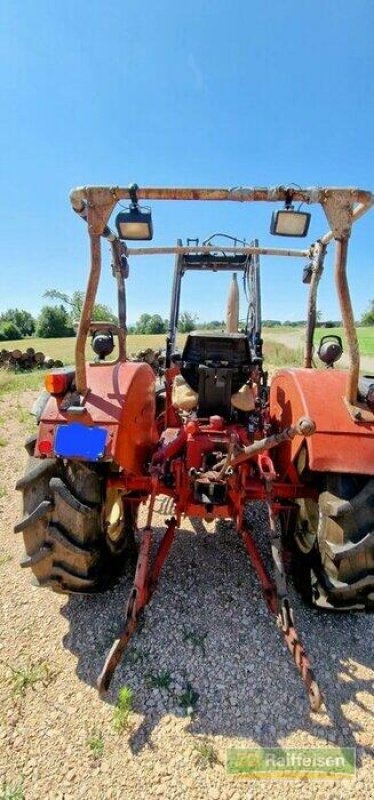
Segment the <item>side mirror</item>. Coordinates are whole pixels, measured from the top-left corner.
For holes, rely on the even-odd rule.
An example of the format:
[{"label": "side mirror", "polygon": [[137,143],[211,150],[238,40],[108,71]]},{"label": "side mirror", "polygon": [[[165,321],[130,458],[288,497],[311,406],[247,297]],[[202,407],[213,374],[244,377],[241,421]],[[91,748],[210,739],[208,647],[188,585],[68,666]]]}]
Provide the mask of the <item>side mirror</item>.
[{"label": "side mirror", "polygon": [[339,360],[343,353],[343,347],[341,337],[333,335],[328,335],[321,338],[318,350],[318,356],[323,363],[325,363],[328,368],[332,368],[335,362]]}]

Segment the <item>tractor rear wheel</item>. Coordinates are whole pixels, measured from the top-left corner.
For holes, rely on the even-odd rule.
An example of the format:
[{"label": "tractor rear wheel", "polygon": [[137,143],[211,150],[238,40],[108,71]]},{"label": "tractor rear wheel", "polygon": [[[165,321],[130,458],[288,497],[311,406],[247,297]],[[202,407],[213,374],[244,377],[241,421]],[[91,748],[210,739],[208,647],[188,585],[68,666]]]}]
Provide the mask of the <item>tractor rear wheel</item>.
[{"label": "tractor rear wheel", "polygon": [[86,594],[106,590],[123,570],[134,544],[134,529],[136,521],[133,515],[127,518],[124,528],[124,541],[120,550],[114,553],[105,534],[102,512],[105,480],[94,467],[82,463],[66,462],[53,458],[40,459],[33,457],[35,442],[34,437],[25,443],[29,456],[25,473],[15,487],[23,492],[23,517],[15,527],[15,532],[23,532],[25,554],[20,566],[32,568],[34,586],[47,586],[57,592]]},{"label": "tractor rear wheel", "polygon": [[299,501],[299,508],[293,536],[293,574],[295,586],[307,601],[320,608],[330,610],[374,610],[374,479],[364,476],[332,473],[323,476],[324,489],[319,496],[318,504],[308,499]]}]

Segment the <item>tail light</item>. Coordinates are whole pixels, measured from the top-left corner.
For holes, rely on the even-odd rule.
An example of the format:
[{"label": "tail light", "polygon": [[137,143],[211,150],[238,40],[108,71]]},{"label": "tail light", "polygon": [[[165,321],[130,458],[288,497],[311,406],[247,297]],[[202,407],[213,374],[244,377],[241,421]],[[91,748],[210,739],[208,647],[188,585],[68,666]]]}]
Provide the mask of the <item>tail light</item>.
[{"label": "tail light", "polygon": [[70,368],[59,368],[45,376],[45,388],[50,394],[56,396],[65,394],[70,387],[75,376],[75,370]]}]

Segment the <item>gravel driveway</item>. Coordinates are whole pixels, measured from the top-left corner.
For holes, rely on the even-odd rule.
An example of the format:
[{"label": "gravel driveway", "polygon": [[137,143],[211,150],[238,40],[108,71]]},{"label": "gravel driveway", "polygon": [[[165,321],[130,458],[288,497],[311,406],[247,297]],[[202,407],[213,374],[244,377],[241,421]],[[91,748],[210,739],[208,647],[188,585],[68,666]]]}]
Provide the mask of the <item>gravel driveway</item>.
[{"label": "gravel driveway", "polygon": [[[1,400],[0,551],[1,604],[0,677],[0,779],[8,788],[22,785],[25,800],[89,800],[169,798],[241,800],[245,798],[368,798],[374,796],[372,760],[373,733],[373,645],[374,617],[359,615],[341,616],[321,615],[306,608],[291,590],[299,630],[327,698],[327,710],[317,716],[310,713],[304,689],[262,598],[260,587],[239,540],[229,525],[201,526],[198,532],[187,522],[179,533],[144,621],[116,674],[107,700],[100,700],[94,686],[107,649],[120,626],[122,608],[131,582],[127,574],[113,592],[89,598],[60,596],[30,587],[30,573],[17,565],[22,552],[21,537],[11,533],[21,502],[12,489],[26,459],[21,444],[29,431],[18,403],[30,405],[30,395],[19,399],[9,396]],[[357,779],[342,781],[238,781],[225,774],[225,749],[266,745],[295,747],[357,745]],[[135,705],[127,727],[119,734],[113,726],[113,712],[120,687],[132,687]],[[267,555],[267,523],[261,503],[249,509],[257,541]],[[186,692],[192,692],[193,716],[186,716]]]}]

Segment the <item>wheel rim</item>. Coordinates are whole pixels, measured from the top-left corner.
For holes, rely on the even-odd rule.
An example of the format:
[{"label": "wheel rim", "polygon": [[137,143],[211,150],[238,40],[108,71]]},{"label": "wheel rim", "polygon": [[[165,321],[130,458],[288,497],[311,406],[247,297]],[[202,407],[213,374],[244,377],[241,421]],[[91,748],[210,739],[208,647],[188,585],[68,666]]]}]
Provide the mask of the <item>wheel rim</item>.
[{"label": "wheel rim", "polygon": [[319,515],[318,503],[310,499],[304,499],[299,501],[299,508],[300,508],[297,525],[295,533],[295,539],[299,550],[305,554],[309,554],[313,549],[315,545],[317,534]]}]

